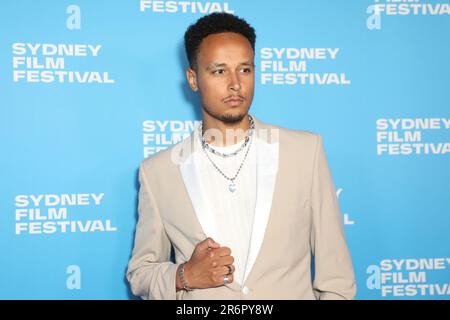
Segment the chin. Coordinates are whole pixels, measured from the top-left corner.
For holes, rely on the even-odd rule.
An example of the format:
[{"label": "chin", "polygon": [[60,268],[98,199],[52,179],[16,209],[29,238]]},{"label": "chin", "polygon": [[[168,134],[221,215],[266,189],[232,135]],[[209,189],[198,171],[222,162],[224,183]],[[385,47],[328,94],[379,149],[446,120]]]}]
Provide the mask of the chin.
[{"label": "chin", "polygon": [[210,116],[225,123],[232,124],[240,122],[248,113],[249,108],[239,107],[235,107],[227,110],[217,112],[215,111],[209,110],[205,108],[204,109]]},{"label": "chin", "polygon": [[245,113],[225,113],[220,115],[219,120],[220,120],[225,123],[232,124],[240,122],[246,115]]},{"label": "chin", "polygon": [[235,109],[228,110],[222,113],[221,115],[222,121],[229,123],[235,123],[239,122],[246,117],[248,113],[248,109],[246,108],[233,108]]}]

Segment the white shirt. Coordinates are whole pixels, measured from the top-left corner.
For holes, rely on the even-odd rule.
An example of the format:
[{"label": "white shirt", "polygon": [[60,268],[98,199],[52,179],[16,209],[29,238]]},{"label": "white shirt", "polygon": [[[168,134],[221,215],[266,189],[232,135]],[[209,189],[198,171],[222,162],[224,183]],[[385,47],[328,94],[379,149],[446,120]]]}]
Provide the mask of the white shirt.
[{"label": "white shirt", "polygon": [[[200,145],[193,160],[199,174],[199,180],[205,193],[204,200],[208,202],[208,207],[212,210],[210,213],[217,228],[217,234],[214,240],[222,246],[228,246],[231,250],[231,254],[236,261],[232,264],[235,266],[234,281],[243,284],[253,226],[253,221],[255,210],[257,186],[256,169],[256,153],[257,143],[256,132],[246,147],[235,156],[225,158],[206,151],[215,164],[227,177],[232,178],[236,173],[243,160],[248,147],[250,147],[247,157],[235,181],[236,188],[235,192],[230,192],[229,187],[231,181],[227,180],[213,165],[205,154]],[[237,144],[225,147],[211,146],[216,150],[223,153],[229,153],[238,149],[244,143],[244,139]]]}]

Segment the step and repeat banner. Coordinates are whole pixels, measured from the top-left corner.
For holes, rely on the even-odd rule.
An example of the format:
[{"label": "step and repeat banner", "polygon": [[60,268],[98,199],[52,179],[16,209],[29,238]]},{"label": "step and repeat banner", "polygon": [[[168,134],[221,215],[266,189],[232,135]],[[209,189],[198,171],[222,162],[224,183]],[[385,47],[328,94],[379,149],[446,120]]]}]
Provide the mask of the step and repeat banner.
[{"label": "step and repeat banner", "polygon": [[1,134],[0,181],[0,299],[137,299],[130,292],[125,275],[133,244],[137,218],[138,166],[141,161],[187,137],[201,116],[198,98],[187,85],[184,72],[187,66],[183,43],[185,29],[203,15],[218,11],[231,12],[246,19],[257,30],[255,98],[250,112],[263,121],[289,128],[313,131],[322,134],[340,205],[347,242],[353,259],[357,284],[357,299],[450,299],[450,160],[450,108],[449,104],[450,44],[450,0],[389,1],[385,0],[293,0],[161,1],[139,0],[108,1],[104,0],[44,1],[11,0],[0,3],[0,130]]}]

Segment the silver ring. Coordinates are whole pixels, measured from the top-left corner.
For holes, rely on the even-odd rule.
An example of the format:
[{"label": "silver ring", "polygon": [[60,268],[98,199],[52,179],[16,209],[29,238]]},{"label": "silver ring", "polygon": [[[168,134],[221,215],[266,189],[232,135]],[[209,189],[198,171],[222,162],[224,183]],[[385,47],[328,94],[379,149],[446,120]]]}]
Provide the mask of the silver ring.
[{"label": "silver ring", "polygon": [[227,275],[230,275],[232,273],[232,269],[230,265],[227,265],[229,271]]},{"label": "silver ring", "polygon": [[229,279],[225,274],[224,279],[224,285],[227,285],[229,283]]}]

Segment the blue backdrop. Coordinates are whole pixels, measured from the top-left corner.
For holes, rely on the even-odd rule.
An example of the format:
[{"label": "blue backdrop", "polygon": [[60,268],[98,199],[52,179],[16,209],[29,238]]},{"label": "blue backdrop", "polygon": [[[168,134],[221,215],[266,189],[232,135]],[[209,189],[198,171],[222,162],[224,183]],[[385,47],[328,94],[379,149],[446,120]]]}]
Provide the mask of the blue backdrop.
[{"label": "blue backdrop", "polygon": [[448,0],[418,0],[413,2],[322,0],[263,1],[259,0],[197,1],[86,1],[36,1],[14,0],[0,3],[0,125],[2,155],[0,159],[0,299],[134,299],[124,278],[132,248],[137,212],[137,168],[142,159],[179,141],[188,134],[201,115],[198,109],[198,98],[190,91],[183,72],[187,66],[183,45],[183,34],[187,27],[201,16],[213,11],[228,11],[243,17],[256,28],[257,36],[255,62],[257,67],[255,96],[251,112],[263,121],[290,128],[314,131],[322,135],[338,196],[357,281],[357,299],[450,299],[449,169],[450,113],[448,98],[450,55],[450,9]]}]

